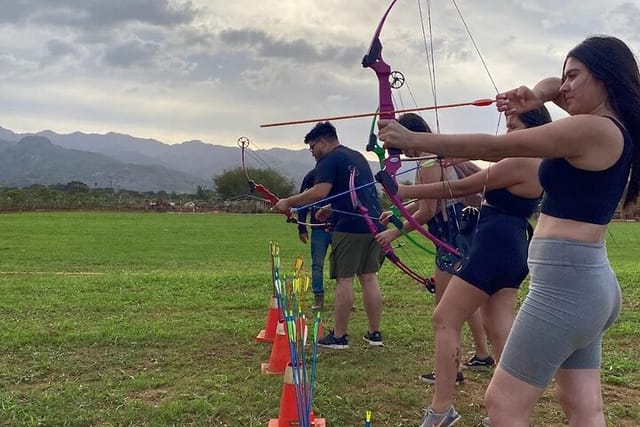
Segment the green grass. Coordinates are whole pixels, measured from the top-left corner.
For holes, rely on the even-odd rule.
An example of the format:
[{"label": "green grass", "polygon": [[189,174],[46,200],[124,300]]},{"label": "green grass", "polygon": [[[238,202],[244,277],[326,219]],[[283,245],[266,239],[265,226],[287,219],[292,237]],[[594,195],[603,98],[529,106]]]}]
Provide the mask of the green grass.
[{"label": "green grass", "polygon": [[[269,419],[277,417],[283,378],[260,374],[260,363],[268,360],[271,346],[254,342],[255,336],[264,325],[271,290],[268,246],[271,239],[279,241],[284,271],[298,254],[308,259],[308,247],[298,242],[296,227],[273,215],[210,215],[99,213],[25,213],[0,215],[0,425],[93,426],[139,425],[266,426]],[[370,348],[356,338],[365,330],[365,319],[358,293],[350,327],[354,339],[350,349],[342,352],[320,351],[314,411],[332,426],[361,426],[366,409],[373,410],[373,426],[416,426],[432,391],[417,380],[418,375],[432,369],[433,337],[430,326],[433,297],[388,264],[379,275],[386,303],[383,316],[384,348]],[[624,308],[619,320],[605,337],[602,369],[608,425],[613,426],[640,426],[640,364],[637,354],[640,347],[640,267],[636,259],[640,242],[640,223],[616,223],[611,226],[613,237],[608,239],[609,254],[624,291]],[[469,373],[467,382],[456,390],[456,406],[463,416],[462,426],[472,426],[484,416],[483,393],[490,378],[488,373]],[[537,405],[533,425],[548,426],[566,424],[550,389]],[[417,265],[425,256],[403,247],[401,256]],[[328,280],[327,304],[331,307],[333,292]],[[324,323],[331,326],[331,312]]]}]

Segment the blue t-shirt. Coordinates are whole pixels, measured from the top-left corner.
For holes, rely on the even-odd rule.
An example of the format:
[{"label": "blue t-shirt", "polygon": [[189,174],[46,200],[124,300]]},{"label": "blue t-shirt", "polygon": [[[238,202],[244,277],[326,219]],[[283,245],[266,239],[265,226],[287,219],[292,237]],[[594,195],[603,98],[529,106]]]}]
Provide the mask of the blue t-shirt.
[{"label": "blue t-shirt", "polygon": [[[355,188],[374,182],[372,171],[365,157],[359,152],[344,146],[339,145],[318,161],[315,170],[315,184],[324,183],[330,183],[332,187],[328,197],[349,191],[350,172],[354,167],[357,171],[355,182]],[[371,233],[363,218],[352,214],[357,212],[352,203],[350,194],[346,193],[331,200],[330,202],[335,211],[332,218],[334,231],[350,233]],[[373,183],[355,191],[360,203],[368,209],[369,215],[382,231],[381,226],[377,220],[382,212],[377,191]]]},{"label": "blue t-shirt", "polygon": [[[315,218],[316,209],[310,208],[305,208],[297,210],[298,218],[299,222],[306,223],[308,219],[310,224],[318,224],[322,223]],[[314,186],[315,180],[315,169],[313,169],[307,173],[303,179],[300,190],[300,194],[301,193],[310,188]],[[299,234],[303,234],[307,233],[307,227],[302,224],[298,224],[298,230]],[[333,223],[330,217],[326,222],[329,223]]]}]

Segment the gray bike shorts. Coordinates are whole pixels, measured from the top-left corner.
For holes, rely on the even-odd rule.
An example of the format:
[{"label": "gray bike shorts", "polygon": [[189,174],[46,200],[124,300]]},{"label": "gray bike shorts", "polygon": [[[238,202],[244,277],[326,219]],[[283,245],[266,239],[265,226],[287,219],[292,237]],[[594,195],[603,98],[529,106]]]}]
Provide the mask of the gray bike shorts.
[{"label": "gray bike shorts", "polygon": [[519,311],[509,335],[500,362],[500,367],[513,376],[531,385],[545,389],[558,369],[600,369],[602,335],[618,318],[621,305],[621,291],[615,275],[610,266],[604,242],[593,244],[562,239],[534,238],[529,249],[528,262],[530,273],[530,289]]}]

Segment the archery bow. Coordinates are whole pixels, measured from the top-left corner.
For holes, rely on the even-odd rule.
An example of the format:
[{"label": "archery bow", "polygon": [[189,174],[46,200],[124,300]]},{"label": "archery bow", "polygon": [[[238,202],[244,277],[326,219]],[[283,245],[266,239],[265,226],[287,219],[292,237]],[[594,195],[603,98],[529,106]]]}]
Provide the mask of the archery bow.
[{"label": "archery bow", "polygon": [[[247,137],[242,136],[238,139],[237,143],[241,150],[241,160],[242,168],[248,183],[250,193],[255,193],[256,191],[262,195],[268,202],[272,206],[276,204],[280,199],[263,185],[256,182],[250,178],[245,161],[245,150],[249,147],[250,141]],[[326,227],[328,223],[309,223],[300,221],[293,217],[293,211],[289,211],[283,214],[287,217],[287,222],[294,223],[301,225],[313,227]]]},{"label": "archery bow", "polygon": [[[368,50],[362,61],[363,68],[371,68],[375,73],[378,81],[379,97],[379,118],[395,120],[394,107],[389,80],[391,73],[391,68],[382,57],[382,44],[379,37],[387,17],[397,0],[393,0],[387,9],[377,27]],[[458,250],[430,233],[416,221],[397,195],[397,183],[396,176],[401,164],[401,150],[392,148],[388,150],[388,155],[384,160],[384,169],[375,175],[377,181],[381,183],[385,192],[393,204],[411,225],[419,232],[438,246],[455,255],[462,256]]]},{"label": "archery bow", "polygon": [[[355,185],[355,178],[357,174],[357,168],[352,167],[350,172],[349,181],[349,185],[351,201],[354,209],[364,220],[371,233],[375,236],[382,230],[375,224],[369,214],[368,208],[361,203],[357,195],[357,191]],[[386,243],[380,244],[385,256],[389,261],[395,265],[402,271],[410,277],[427,288],[431,293],[435,293],[435,285],[430,279],[422,277],[401,261],[390,245]]]}]

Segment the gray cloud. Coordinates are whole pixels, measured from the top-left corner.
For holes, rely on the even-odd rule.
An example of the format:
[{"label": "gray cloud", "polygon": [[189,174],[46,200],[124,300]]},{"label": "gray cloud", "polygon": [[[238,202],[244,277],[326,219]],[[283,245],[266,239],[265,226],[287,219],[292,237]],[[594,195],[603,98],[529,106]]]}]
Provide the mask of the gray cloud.
[{"label": "gray cloud", "polygon": [[75,53],[76,49],[72,44],[64,40],[60,39],[52,39],[47,42],[47,46],[48,54],[52,57],[60,57]]},{"label": "gray cloud", "polygon": [[79,27],[86,29],[116,25],[129,22],[138,22],[151,25],[171,27],[192,22],[198,11],[190,0],[178,5],[168,0],[58,0],[54,1],[46,0],[25,0],[21,1],[3,0],[1,4],[0,22],[11,23],[20,25],[34,22],[43,25]]},{"label": "gray cloud", "polygon": [[322,45],[312,43],[300,38],[292,40],[278,39],[262,30],[246,29],[228,29],[223,31],[218,35],[221,42],[231,48],[242,48],[253,52],[260,57],[278,59],[284,58],[307,64],[331,62],[335,65],[350,66],[358,64],[365,50],[365,44],[350,46],[344,44]]},{"label": "gray cloud", "polygon": [[[46,42],[45,47],[45,51],[41,60],[41,64],[43,67],[50,67],[53,64],[62,64],[63,60],[66,64],[61,66],[63,70],[65,67],[75,67],[78,63],[77,58],[79,55],[78,49],[72,44],[65,40],[57,38],[55,38]],[[47,68],[47,72],[52,72],[51,68]]]},{"label": "gray cloud", "polygon": [[159,52],[161,46],[157,43],[135,39],[121,42],[109,47],[105,52],[104,57],[104,61],[109,65],[120,68],[127,68],[134,65],[140,65],[151,64],[155,55]]},{"label": "gray cloud", "polygon": [[174,6],[173,3],[167,0],[111,0],[107,1],[99,0],[87,1],[79,0],[77,4],[86,4],[90,18],[89,22],[101,25],[108,25],[134,21],[160,26],[172,27],[177,25],[190,23],[194,18],[197,12],[190,1],[178,6]]},{"label": "gray cloud", "polygon": [[606,20],[612,28],[619,32],[627,35],[631,39],[635,41],[640,40],[640,34],[638,34],[638,22],[640,22],[640,7],[637,5],[630,2],[626,2],[613,9],[608,15]]},{"label": "gray cloud", "polygon": [[0,53],[0,78],[5,79],[13,78],[17,76],[21,76],[37,68],[39,65],[33,62],[18,58],[12,54],[4,54]]},{"label": "gray cloud", "polygon": [[[18,65],[36,62],[47,67],[55,63],[56,69],[47,68],[49,73],[55,72],[66,73],[65,67],[72,67],[76,71],[98,75],[108,72],[108,68],[143,70],[156,75],[166,74],[165,78],[170,79],[172,74],[183,78],[195,67],[185,58],[196,50],[212,43],[205,31],[192,25],[198,11],[192,1],[152,0],[26,0],[19,1],[0,0],[0,28],[12,33],[24,35],[24,40],[31,44],[31,49],[11,49]],[[56,36],[62,32],[64,38]],[[72,56],[76,57],[75,61],[70,60]],[[64,63],[59,61],[66,57]]]}]

